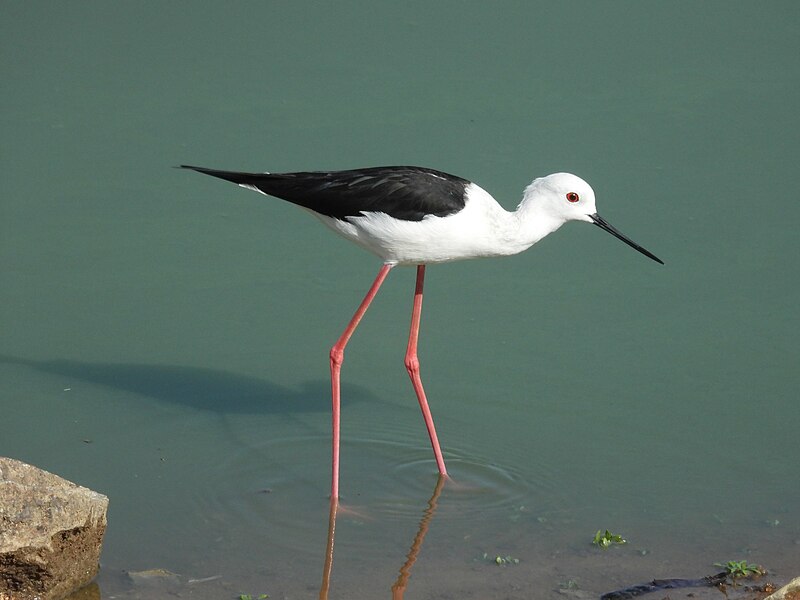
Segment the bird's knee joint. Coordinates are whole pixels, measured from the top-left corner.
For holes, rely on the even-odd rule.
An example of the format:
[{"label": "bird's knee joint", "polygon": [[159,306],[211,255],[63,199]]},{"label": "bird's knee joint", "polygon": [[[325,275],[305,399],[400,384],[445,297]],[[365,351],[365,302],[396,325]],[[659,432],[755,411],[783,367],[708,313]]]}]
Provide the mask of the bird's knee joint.
[{"label": "bird's knee joint", "polygon": [[420,367],[420,363],[418,358],[415,354],[414,356],[406,356],[405,361],[405,365],[408,372],[412,374],[419,373]]},{"label": "bird's knee joint", "polygon": [[344,355],[344,351],[337,346],[333,346],[330,351],[330,359],[331,365],[340,366],[343,362]]}]

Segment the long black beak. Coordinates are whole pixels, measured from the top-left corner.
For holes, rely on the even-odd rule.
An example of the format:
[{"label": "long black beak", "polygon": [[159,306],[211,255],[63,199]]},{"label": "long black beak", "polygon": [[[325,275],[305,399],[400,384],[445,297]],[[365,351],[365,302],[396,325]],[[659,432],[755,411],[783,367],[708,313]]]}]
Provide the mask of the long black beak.
[{"label": "long black beak", "polygon": [[611,225],[597,213],[595,213],[589,216],[596,225],[619,239],[631,247],[655,261],[663,265],[663,261],[641,246],[634,242]]}]

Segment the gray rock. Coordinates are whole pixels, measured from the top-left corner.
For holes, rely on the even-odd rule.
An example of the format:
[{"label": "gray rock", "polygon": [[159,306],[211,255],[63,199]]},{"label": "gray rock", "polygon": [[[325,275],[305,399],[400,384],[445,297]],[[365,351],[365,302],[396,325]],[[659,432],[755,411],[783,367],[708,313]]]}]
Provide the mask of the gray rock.
[{"label": "gray rock", "polygon": [[107,497],[35,467],[9,458],[0,457],[0,600],[59,600],[89,583],[95,576],[99,568],[99,557],[106,526]]},{"label": "gray rock", "polygon": [[800,600],[800,577],[797,577],[771,595],[763,600]]}]

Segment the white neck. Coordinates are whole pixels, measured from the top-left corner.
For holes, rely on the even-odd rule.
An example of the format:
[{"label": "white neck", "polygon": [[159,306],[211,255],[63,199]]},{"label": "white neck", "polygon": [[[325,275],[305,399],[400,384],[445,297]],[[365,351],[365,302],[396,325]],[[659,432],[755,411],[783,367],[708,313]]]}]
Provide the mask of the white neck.
[{"label": "white neck", "polygon": [[494,217],[492,250],[491,255],[499,256],[516,254],[524,251],[560,227],[565,221],[554,217],[541,209],[536,202],[531,202],[523,199],[515,211],[511,212],[501,209]]},{"label": "white neck", "polygon": [[565,221],[564,219],[553,215],[543,209],[543,205],[534,201],[529,198],[523,198],[513,215],[518,224],[519,238],[522,243],[526,244],[525,249],[531,246],[559,228]]}]

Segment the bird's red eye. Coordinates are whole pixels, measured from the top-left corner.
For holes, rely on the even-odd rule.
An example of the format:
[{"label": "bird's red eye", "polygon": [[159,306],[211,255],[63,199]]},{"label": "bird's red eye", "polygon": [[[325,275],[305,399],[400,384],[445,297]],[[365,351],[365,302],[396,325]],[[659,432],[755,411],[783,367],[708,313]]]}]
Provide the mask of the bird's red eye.
[{"label": "bird's red eye", "polygon": [[574,192],[570,192],[566,194],[566,198],[569,202],[574,203],[578,202],[579,200],[579,195]]}]

